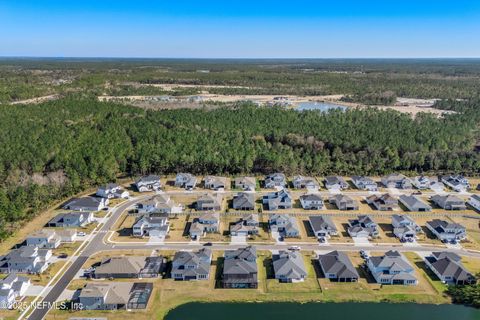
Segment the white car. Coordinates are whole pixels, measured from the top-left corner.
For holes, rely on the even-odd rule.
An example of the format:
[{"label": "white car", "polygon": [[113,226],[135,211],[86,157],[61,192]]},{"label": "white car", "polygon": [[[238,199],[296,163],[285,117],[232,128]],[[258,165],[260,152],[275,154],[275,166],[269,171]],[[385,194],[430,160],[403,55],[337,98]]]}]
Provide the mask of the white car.
[{"label": "white car", "polygon": [[301,247],[297,246],[293,246],[289,247],[289,250],[301,250]]},{"label": "white car", "polygon": [[86,233],[84,232],[77,232],[77,235],[81,237],[87,236],[86,235]]}]

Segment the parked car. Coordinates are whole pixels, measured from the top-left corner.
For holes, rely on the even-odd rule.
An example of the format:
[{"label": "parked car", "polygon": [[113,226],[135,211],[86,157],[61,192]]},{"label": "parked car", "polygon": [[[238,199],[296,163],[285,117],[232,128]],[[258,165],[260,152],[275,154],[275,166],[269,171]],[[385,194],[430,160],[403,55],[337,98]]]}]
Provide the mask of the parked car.
[{"label": "parked car", "polygon": [[77,235],[81,237],[86,236],[86,233],[84,232],[77,232]]},{"label": "parked car", "polygon": [[290,249],[288,250],[297,250],[295,251],[301,250],[301,247],[297,246],[292,246],[288,248]]},{"label": "parked car", "polygon": [[208,242],[203,245],[204,246],[212,246],[212,243],[210,242]]},{"label": "parked car", "polygon": [[60,253],[58,256],[58,258],[62,259],[66,259],[68,256],[68,254],[64,253]]}]

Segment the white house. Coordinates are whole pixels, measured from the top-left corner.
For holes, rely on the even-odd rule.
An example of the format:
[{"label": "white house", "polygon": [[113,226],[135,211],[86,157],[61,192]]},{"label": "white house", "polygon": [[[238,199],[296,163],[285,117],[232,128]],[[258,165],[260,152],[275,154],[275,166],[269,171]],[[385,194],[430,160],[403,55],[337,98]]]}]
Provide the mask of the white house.
[{"label": "white house", "polygon": [[104,185],[103,185],[98,188],[96,194],[96,196],[109,199],[114,198],[121,198],[125,199],[129,197],[129,192],[125,190],[124,190],[117,184],[113,183],[109,183]]},{"label": "white house", "polygon": [[480,211],[480,196],[476,194],[475,194],[471,196],[467,202],[470,205],[476,209]]},{"label": "white house", "polygon": [[15,273],[11,273],[4,279],[0,281],[0,309],[11,309],[17,297],[23,296],[28,288],[31,284],[30,278],[19,276]]}]

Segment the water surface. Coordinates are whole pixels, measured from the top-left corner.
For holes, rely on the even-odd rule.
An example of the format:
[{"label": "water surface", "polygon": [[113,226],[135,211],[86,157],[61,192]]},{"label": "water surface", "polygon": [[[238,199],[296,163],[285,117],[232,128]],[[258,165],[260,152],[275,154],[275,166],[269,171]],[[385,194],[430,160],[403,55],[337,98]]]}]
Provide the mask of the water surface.
[{"label": "water surface", "polygon": [[334,109],[346,110],[347,108],[348,107],[332,103],[324,102],[300,102],[302,103],[298,103],[298,107],[295,109],[299,111],[310,110],[318,110],[322,112],[325,112]]},{"label": "water surface", "polygon": [[297,303],[189,303],[175,308],[167,314],[166,320],[245,320],[292,319],[290,320],[312,319],[343,320],[347,319],[362,320],[480,320],[480,310],[458,305],[435,305],[404,303],[393,304],[389,303],[307,303],[303,304]]}]

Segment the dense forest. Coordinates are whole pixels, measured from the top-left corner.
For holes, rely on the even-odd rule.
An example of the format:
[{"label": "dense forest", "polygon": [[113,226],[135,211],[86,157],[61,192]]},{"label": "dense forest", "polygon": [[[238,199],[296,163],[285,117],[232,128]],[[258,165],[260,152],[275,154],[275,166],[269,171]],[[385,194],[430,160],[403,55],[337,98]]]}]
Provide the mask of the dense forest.
[{"label": "dense forest", "polygon": [[480,155],[474,151],[480,115],[474,104],[458,101],[451,108],[460,112],[439,118],[429,114],[420,114],[415,118],[393,111],[381,111],[376,109],[322,112],[308,111],[303,112],[243,104],[209,110],[187,109],[152,111],[111,103],[102,102],[76,94],[65,98],[36,105],[0,105],[0,179],[3,183],[0,192],[0,237],[5,237],[16,223],[28,218],[56,199],[72,194],[90,186],[114,180],[120,176],[134,176],[150,173],[174,173],[180,171],[199,173],[237,174],[250,172],[261,174],[279,170],[288,174],[301,173],[317,175],[336,174],[383,174],[395,171],[414,172],[461,172],[474,175],[480,173]]}]

